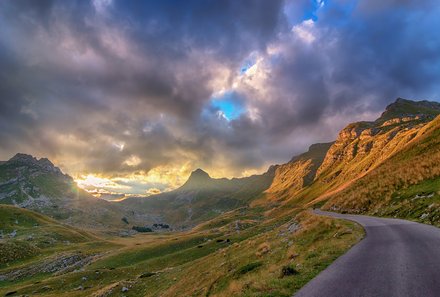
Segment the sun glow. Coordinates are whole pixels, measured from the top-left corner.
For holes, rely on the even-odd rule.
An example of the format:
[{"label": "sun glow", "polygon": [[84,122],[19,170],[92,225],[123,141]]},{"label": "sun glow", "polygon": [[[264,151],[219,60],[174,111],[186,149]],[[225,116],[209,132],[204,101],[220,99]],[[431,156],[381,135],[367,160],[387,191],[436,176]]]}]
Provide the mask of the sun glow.
[{"label": "sun glow", "polygon": [[79,178],[75,179],[76,182],[78,186],[86,190],[90,189],[91,188],[102,188],[121,189],[128,189],[131,187],[127,186],[126,186],[116,183],[110,179],[108,178],[101,177],[91,174],[87,174],[89,175],[84,175]]},{"label": "sun glow", "polygon": [[[148,171],[149,172],[141,171],[125,175],[117,176],[105,176],[98,173],[93,173],[77,176],[75,180],[78,186],[96,197],[107,199],[115,200],[115,197],[146,196],[172,190],[180,186],[185,182],[194,166],[188,163],[176,167],[168,166],[159,166]],[[127,165],[132,166],[140,161],[135,158]]]}]

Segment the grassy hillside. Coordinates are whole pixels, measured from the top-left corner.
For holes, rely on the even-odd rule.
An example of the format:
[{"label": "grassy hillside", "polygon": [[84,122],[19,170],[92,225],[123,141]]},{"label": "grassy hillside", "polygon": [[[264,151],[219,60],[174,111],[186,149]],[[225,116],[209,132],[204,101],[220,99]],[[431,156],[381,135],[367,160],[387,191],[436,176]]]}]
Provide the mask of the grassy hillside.
[{"label": "grassy hillside", "polygon": [[431,118],[440,112],[440,103],[424,101],[420,102],[398,99],[395,103],[391,104],[378,120],[371,122],[361,122],[350,124],[340,132],[338,138],[328,151],[311,184],[298,190],[297,176],[304,171],[299,167],[284,177],[286,191],[278,193],[270,199],[260,199],[253,204],[268,208],[266,214],[275,217],[282,215],[295,207],[321,207],[336,211],[356,213],[367,213],[377,215],[407,218],[438,225],[440,220],[439,215],[439,167],[440,134],[439,118]]},{"label": "grassy hillside", "polygon": [[414,219],[422,222],[440,225],[440,117],[437,117],[417,133],[413,139],[399,152],[384,162],[374,170],[331,198],[324,206],[325,209],[331,209],[348,212],[363,213],[400,217]]},{"label": "grassy hillside", "polygon": [[88,233],[59,223],[43,215],[27,210],[12,206],[0,205],[0,290],[5,294],[12,291],[10,289],[27,281],[39,281],[52,275],[63,275],[82,268],[93,261],[97,257],[111,248],[115,249],[116,245],[99,239]]},{"label": "grassy hillside", "polygon": [[299,209],[293,210],[285,217],[271,218],[264,217],[263,213],[255,209],[242,209],[224,214],[190,232],[183,233],[139,234],[131,238],[115,238],[112,245],[108,245],[106,254],[101,254],[82,269],[61,274],[53,273],[45,274],[44,278],[36,276],[0,285],[0,295],[16,291],[17,294],[52,296],[152,296],[289,296],[360,239],[363,234],[361,228],[353,223],[315,216]]}]

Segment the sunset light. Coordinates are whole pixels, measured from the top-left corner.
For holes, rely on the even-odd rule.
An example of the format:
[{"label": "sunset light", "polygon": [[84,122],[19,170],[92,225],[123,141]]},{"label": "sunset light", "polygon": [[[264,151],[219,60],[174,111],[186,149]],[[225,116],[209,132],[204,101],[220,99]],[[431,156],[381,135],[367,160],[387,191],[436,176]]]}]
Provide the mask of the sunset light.
[{"label": "sunset light", "polygon": [[15,296],[234,297],[440,297],[440,0],[0,0],[0,296]]}]

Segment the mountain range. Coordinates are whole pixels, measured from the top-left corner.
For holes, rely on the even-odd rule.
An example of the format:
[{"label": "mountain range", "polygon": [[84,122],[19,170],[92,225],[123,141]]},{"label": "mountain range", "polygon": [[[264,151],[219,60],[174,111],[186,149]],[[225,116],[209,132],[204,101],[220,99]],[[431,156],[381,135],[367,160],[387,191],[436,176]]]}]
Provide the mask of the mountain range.
[{"label": "mountain range", "polygon": [[[357,213],[370,212],[404,217],[408,209],[429,203],[430,209],[421,209],[415,219],[431,222],[438,218],[438,204],[434,204],[439,195],[439,157],[440,103],[426,101],[414,101],[398,98],[394,103],[390,104],[376,121],[351,123],[342,129],[334,142],[311,145],[308,151],[293,158],[285,164],[272,166],[263,174],[242,178],[224,179],[214,179],[201,169],[195,170],[181,187],[175,190],[146,198],[134,197],[117,202],[111,202],[96,198],[77,187],[72,178],[64,174],[46,158],[39,159],[20,153],[9,160],[0,163],[0,203],[31,209],[71,225],[95,229],[130,229],[133,225],[142,226],[157,224],[168,224],[174,229],[186,229],[235,209],[245,207],[265,207],[269,213],[275,214],[291,207],[323,206],[323,208]],[[415,195],[427,197],[414,200]]]},{"label": "mountain range", "polygon": [[308,209],[317,208],[339,212],[403,218],[440,226],[440,103],[399,99],[387,107],[376,121],[351,123],[342,129],[334,142],[314,144],[304,153],[294,157],[284,164],[270,166],[265,173],[244,178],[216,179],[201,169],[196,169],[182,186],[172,191],[144,198],[133,197],[120,201],[109,201],[95,197],[79,188],[72,179],[48,160],[20,154],[0,164],[0,294],[7,296],[281,296],[291,296],[335,260],[363,238],[365,234],[361,226],[352,222],[316,215]]}]

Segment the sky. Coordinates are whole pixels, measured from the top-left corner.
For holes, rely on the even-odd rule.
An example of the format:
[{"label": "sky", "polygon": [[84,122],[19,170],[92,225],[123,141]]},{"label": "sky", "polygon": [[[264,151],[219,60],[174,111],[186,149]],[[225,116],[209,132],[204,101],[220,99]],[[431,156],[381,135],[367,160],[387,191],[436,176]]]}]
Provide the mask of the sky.
[{"label": "sky", "polygon": [[184,182],[193,169],[202,168],[215,177],[237,177],[264,172],[269,165],[288,161],[292,156],[306,150],[311,143],[333,141],[339,130],[352,121],[376,119],[386,106],[398,98],[440,100],[440,2],[436,0],[261,0],[147,1],[123,0],[64,1],[1,0],[0,5],[0,160],[7,160],[18,152],[49,158],[65,172],[74,177],[81,187],[109,199],[121,197],[121,193],[128,195],[148,195],[174,189]]}]

